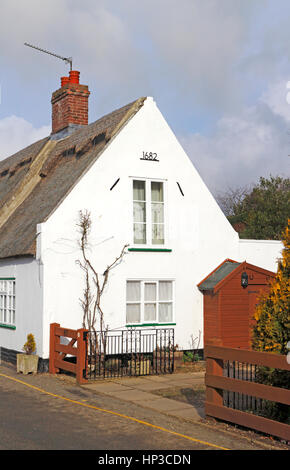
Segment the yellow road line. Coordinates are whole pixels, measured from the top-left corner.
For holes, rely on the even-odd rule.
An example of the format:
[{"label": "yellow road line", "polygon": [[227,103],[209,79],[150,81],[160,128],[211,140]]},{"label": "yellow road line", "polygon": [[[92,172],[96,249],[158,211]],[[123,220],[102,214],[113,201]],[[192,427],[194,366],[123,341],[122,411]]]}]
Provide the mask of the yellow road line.
[{"label": "yellow road line", "polygon": [[204,445],[222,450],[231,450],[205,441],[204,441],[185,435],[176,432],[147,422],[142,420],[119,413],[109,410],[104,409],[91,405],[67,398],[47,391],[10,376],[0,373],[0,376],[6,378],[24,385],[30,388],[50,396],[64,400],[68,402],[99,411],[113,415],[136,422],[155,429],[186,439]]}]

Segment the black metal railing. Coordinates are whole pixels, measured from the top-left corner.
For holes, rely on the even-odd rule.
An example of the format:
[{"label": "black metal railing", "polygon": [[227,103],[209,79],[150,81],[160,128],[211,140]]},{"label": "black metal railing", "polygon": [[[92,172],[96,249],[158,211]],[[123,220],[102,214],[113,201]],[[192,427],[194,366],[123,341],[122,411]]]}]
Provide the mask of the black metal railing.
[{"label": "black metal railing", "polygon": [[[224,390],[223,393],[224,406],[242,411],[246,411],[257,412],[262,411],[263,404],[261,399],[248,395],[243,394],[238,392],[232,392]],[[239,361],[224,361],[224,376],[230,378],[249,381],[252,382],[258,382],[257,377],[257,366],[252,364],[237,362]]]},{"label": "black metal railing", "polygon": [[174,369],[174,329],[136,329],[133,328],[124,330],[114,330],[102,332],[89,331],[87,335],[87,362],[86,379],[108,378],[127,376],[141,376],[148,375],[172,373]]}]

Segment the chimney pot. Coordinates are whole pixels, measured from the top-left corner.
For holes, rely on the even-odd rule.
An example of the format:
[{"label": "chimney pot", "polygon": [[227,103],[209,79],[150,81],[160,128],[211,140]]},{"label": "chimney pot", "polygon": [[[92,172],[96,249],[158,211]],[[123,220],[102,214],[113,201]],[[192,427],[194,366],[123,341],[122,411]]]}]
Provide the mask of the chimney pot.
[{"label": "chimney pot", "polygon": [[75,84],[79,84],[79,80],[80,72],[78,71],[72,71],[72,69],[69,73],[69,82]]},{"label": "chimney pot", "polygon": [[61,86],[62,88],[65,84],[69,83],[70,80],[69,77],[64,76],[66,77],[61,77]]}]

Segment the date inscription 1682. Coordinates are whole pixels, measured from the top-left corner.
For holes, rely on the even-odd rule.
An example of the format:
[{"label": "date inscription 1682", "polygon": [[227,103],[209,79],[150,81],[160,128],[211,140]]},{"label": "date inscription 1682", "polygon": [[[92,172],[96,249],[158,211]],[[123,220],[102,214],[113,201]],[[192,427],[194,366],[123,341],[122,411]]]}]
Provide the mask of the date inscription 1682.
[{"label": "date inscription 1682", "polygon": [[157,162],[159,161],[157,155],[157,153],[149,152],[144,152],[143,150],[142,155],[143,156],[139,159],[142,160],[157,161]]}]

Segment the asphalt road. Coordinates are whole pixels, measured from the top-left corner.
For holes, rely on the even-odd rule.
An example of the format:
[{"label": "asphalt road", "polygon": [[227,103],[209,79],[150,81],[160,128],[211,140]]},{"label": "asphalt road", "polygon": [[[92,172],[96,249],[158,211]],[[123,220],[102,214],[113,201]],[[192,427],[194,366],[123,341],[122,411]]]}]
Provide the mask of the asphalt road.
[{"label": "asphalt road", "polygon": [[[186,440],[123,418],[78,405],[55,397],[43,394],[19,384],[0,377],[0,450],[83,450],[166,449],[203,449],[212,447]],[[92,404],[107,409],[112,408],[112,404],[102,397],[98,400],[89,392],[84,392],[77,387],[69,386],[63,391],[66,397],[84,404]],[[127,404],[126,409],[122,405],[120,412],[133,414]],[[162,417],[167,422],[162,424],[172,429],[172,424]],[[144,411],[140,417],[144,421]]]},{"label": "asphalt road", "polygon": [[[202,450],[243,450],[264,449],[251,442],[229,433],[224,433],[208,427],[181,421],[143,408],[133,404],[101,395],[95,394],[76,385],[74,381],[63,381],[58,378],[46,375],[28,376],[18,375],[11,369],[0,367],[0,450],[109,450],[167,450],[171,451]],[[113,411],[112,414],[103,410]]]}]

